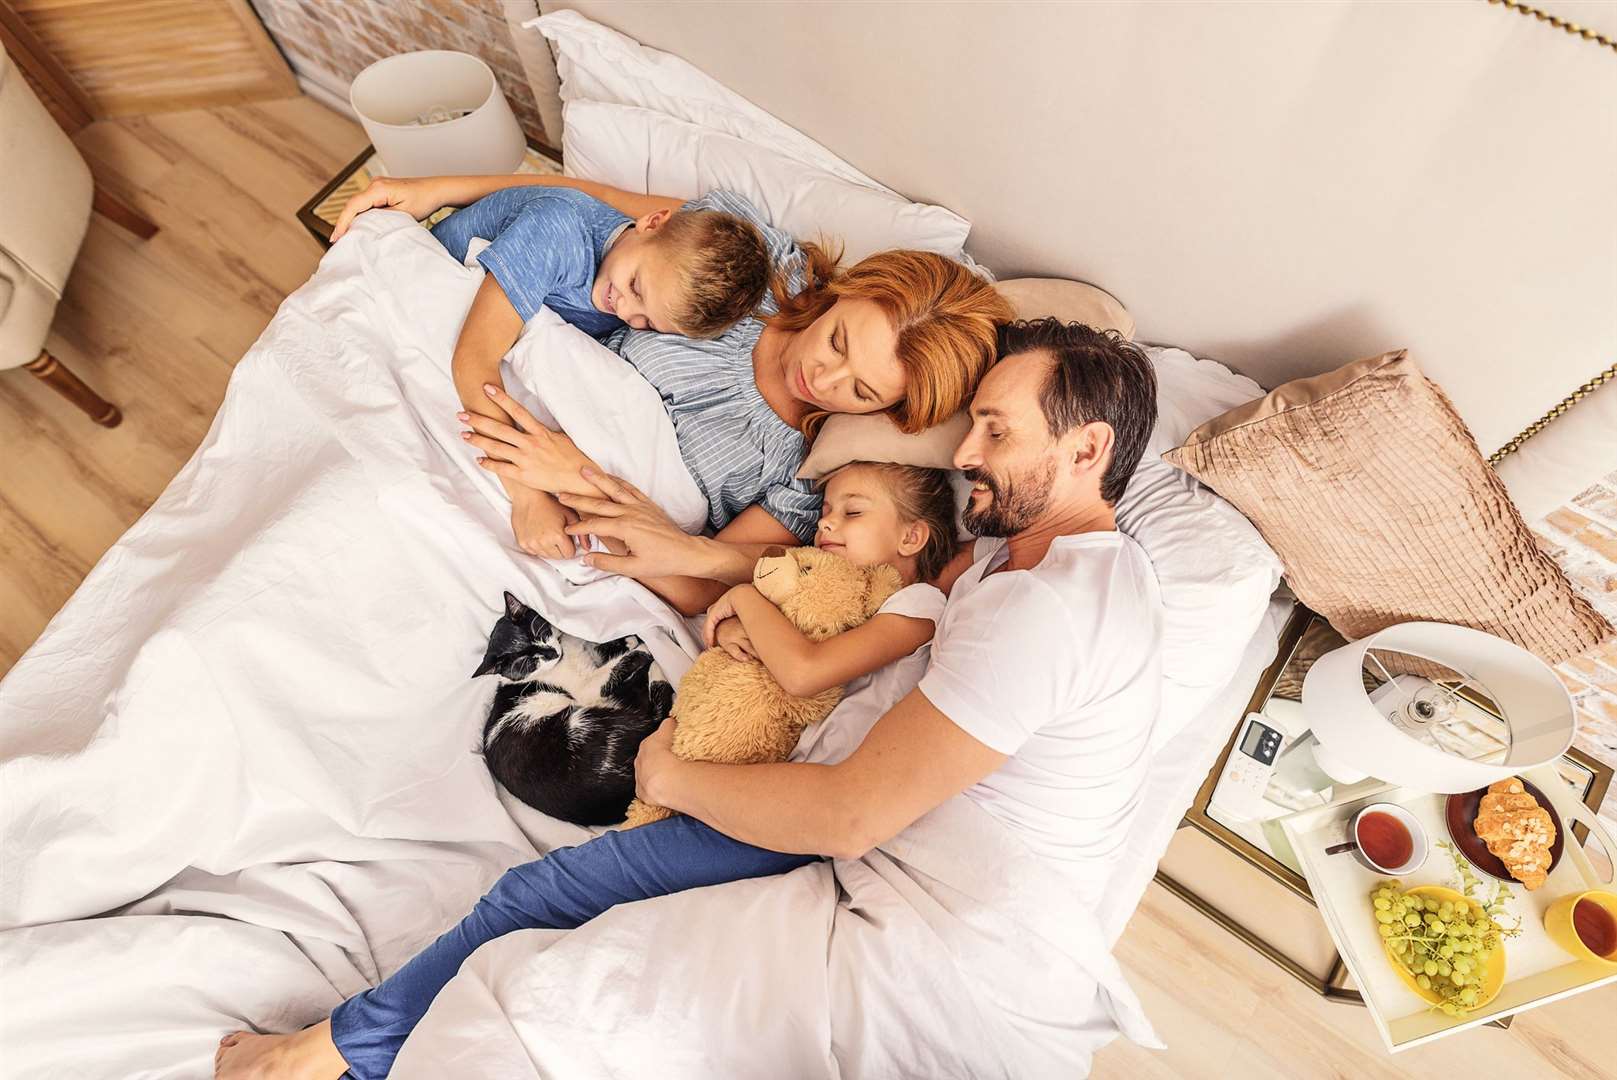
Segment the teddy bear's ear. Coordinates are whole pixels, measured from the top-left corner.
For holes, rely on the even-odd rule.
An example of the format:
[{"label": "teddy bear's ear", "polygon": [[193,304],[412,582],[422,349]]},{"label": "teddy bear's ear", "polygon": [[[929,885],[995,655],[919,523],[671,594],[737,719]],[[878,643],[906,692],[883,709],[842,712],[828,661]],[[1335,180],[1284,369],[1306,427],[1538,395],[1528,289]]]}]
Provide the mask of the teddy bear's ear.
[{"label": "teddy bear's ear", "polygon": [[865,615],[867,619],[873,617],[884,603],[903,586],[902,579],[897,570],[890,565],[883,564],[863,569],[866,577]]}]

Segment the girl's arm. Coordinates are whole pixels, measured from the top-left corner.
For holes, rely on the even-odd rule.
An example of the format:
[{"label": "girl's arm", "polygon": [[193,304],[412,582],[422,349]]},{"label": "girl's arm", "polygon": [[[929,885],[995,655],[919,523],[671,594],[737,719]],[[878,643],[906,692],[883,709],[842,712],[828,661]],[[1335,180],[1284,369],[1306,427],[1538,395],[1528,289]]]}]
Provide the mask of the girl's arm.
[{"label": "girl's arm", "polygon": [[727,835],[752,845],[780,852],[858,858],[895,835],[929,811],[996,771],[1008,758],[970,736],[915,689],[883,716],[851,755],[836,765],[793,763],[734,765],[682,760],[671,752],[675,724],[671,719],[642,742],[635,764],[637,793],[647,801],[691,815]]},{"label": "girl's arm", "polygon": [[366,189],[348,200],[333,229],[332,242],[339,240],[349,229],[358,214],[374,208],[387,208],[405,211],[420,221],[445,206],[462,207],[498,190],[518,186],[562,186],[577,189],[636,219],[661,209],[678,210],[686,200],[664,196],[638,194],[591,181],[561,176],[526,174],[456,176],[405,178],[374,178]]},{"label": "girl's arm", "polygon": [[739,619],[760,661],[786,692],[798,697],[810,697],[880,668],[911,653],[931,639],[935,630],[934,621],[895,614],[878,614],[859,626],[816,643],[795,627],[782,612],[750,583],[732,588],[709,612],[709,638],[717,622],[733,613]]}]

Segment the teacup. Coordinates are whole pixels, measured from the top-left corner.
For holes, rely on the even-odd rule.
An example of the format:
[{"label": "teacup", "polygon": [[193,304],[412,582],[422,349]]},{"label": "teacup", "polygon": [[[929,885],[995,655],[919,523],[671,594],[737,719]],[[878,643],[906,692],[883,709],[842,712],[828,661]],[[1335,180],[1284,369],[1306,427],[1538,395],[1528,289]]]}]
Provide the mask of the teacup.
[{"label": "teacup", "polygon": [[1567,895],[1549,906],[1543,918],[1544,930],[1560,947],[1577,958],[1611,968],[1617,968],[1617,894],[1601,890],[1592,890]]},{"label": "teacup", "polygon": [[1359,862],[1372,871],[1395,876],[1411,873],[1424,864],[1429,852],[1429,843],[1425,829],[1413,814],[1397,804],[1387,803],[1374,803],[1361,808],[1348,823],[1349,841],[1326,848],[1326,855],[1332,855],[1351,851]]}]

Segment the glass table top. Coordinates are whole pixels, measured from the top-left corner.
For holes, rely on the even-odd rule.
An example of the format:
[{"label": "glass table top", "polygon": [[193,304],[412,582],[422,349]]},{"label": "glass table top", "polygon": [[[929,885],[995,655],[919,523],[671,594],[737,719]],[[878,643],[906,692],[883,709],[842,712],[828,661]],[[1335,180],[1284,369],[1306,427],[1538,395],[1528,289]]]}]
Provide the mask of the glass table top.
[{"label": "glass table top", "polygon": [[[1304,677],[1316,659],[1346,643],[1324,619],[1299,604],[1280,643],[1284,665],[1271,669],[1252,704],[1252,713],[1281,736],[1274,771],[1263,791],[1261,803],[1241,799],[1229,789],[1236,786],[1223,772],[1224,761],[1236,748],[1228,746],[1199,794],[1189,816],[1192,823],[1229,834],[1221,838],[1253,862],[1307,895],[1300,869],[1279,825],[1279,818],[1301,809],[1350,801],[1384,785],[1374,777],[1352,785],[1333,783],[1314,762],[1301,702]],[[1416,716],[1416,722],[1431,721],[1424,736],[1448,750],[1481,760],[1501,755],[1509,747],[1509,732],[1482,686],[1467,683],[1462,673],[1422,670],[1447,692],[1429,716]],[[1612,771],[1573,750],[1559,760],[1559,770],[1581,801],[1602,794]],[[1373,650],[1366,658],[1365,687],[1372,694],[1409,677],[1401,672],[1409,667],[1401,653],[1377,657]]]}]

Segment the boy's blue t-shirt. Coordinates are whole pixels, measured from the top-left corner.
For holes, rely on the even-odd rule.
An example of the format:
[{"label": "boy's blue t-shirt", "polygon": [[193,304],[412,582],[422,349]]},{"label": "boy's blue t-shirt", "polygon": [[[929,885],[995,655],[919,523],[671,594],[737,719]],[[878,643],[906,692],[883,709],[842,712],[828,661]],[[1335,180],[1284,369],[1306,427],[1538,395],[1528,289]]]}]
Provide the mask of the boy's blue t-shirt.
[{"label": "boy's blue t-shirt", "polygon": [[478,236],[491,242],[476,258],[495,279],[525,324],[543,304],[562,318],[592,336],[602,337],[624,326],[618,318],[595,308],[590,299],[596,273],[611,239],[633,220],[606,204],[571,187],[525,186],[501,189],[452,214],[431,228],[432,233],[458,261],[464,262],[471,239]]}]

